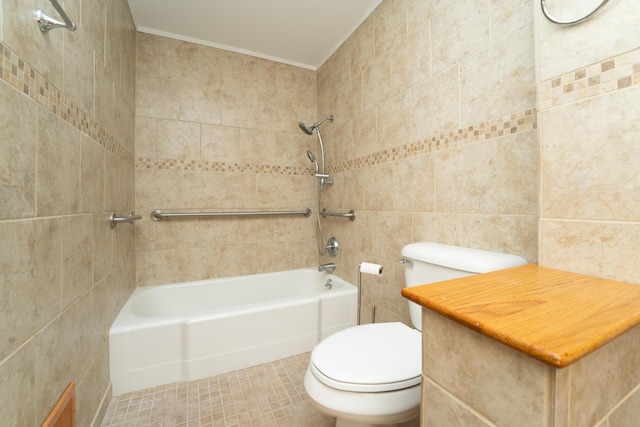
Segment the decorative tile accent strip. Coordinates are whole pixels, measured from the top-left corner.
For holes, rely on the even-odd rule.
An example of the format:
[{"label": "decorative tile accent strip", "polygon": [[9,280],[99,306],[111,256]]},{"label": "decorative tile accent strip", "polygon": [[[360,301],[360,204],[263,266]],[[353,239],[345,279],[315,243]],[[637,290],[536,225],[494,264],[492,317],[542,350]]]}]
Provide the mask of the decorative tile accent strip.
[{"label": "decorative tile accent strip", "polygon": [[[477,142],[489,140],[507,135],[530,131],[537,128],[536,109],[532,108],[527,110],[478,124],[471,125],[465,128],[438,135],[428,139],[383,150],[358,158],[328,166],[328,172],[333,173],[380,164]],[[233,172],[288,175],[312,175],[314,170],[307,168],[272,165],[258,165],[217,162],[197,160],[163,159],[139,157],[135,163],[135,169],[209,171],[235,173]]]},{"label": "decorative tile accent strip", "polygon": [[477,142],[490,140],[507,135],[530,131],[537,128],[537,110],[533,108],[527,110],[485,122],[480,123],[446,133],[435,135],[431,138],[380,151],[360,158],[349,160],[329,167],[329,173],[341,172],[394,161]]},{"label": "decorative tile accent strip", "polygon": [[113,136],[92,119],[67,97],[14,52],[3,43],[0,43],[0,78],[38,103],[54,114],[67,122],[96,141],[108,151],[124,162],[130,165],[134,165],[134,156],[115,140]]},{"label": "decorative tile accent strip", "polygon": [[309,175],[313,173],[311,169],[298,167],[275,165],[257,165],[207,161],[202,160],[165,159],[155,158],[137,157],[135,163],[136,169],[169,170],[204,171],[236,173],[254,173],[284,175]]},{"label": "decorative tile accent strip", "polygon": [[640,49],[624,54],[554,78],[538,84],[538,108],[542,110],[570,103],[633,86],[640,85]]}]

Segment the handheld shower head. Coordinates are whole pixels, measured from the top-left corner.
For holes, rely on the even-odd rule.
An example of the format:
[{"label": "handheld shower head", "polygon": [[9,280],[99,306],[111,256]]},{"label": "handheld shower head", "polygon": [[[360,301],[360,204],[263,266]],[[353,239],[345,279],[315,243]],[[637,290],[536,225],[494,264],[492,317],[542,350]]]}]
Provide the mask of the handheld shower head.
[{"label": "handheld shower head", "polygon": [[314,130],[318,129],[319,126],[323,123],[328,120],[328,121],[333,122],[334,118],[333,114],[328,116],[318,121],[311,126],[308,125],[302,122],[299,122],[299,125],[300,129],[308,135],[312,135]]},{"label": "handheld shower head", "polygon": [[311,151],[307,151],[307,155],[311,162],[315,163],[315,173],[318,174],[319,172],[319,166],[317,161],[315,157]]}]

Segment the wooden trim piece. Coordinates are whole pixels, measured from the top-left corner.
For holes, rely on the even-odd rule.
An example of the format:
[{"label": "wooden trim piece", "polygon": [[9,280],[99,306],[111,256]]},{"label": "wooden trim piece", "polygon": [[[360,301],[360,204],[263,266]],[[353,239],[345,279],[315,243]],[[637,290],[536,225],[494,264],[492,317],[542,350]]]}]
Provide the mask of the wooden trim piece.
[{"label": "wooden trim piece", "polygon": [[71,382],[47,418],[42,425],[42,427],[76,427],[75,394],[75,383]]}]

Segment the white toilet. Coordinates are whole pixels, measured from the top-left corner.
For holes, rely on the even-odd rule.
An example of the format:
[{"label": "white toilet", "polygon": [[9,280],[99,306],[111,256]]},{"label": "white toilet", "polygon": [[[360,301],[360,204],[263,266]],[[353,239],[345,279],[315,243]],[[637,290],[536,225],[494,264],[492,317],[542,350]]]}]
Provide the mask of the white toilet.
[{"label": "white toilet", "polygon": [[[351,327],[331,335],[314,348],[304,381],[305,389],[313,404],[320,412],[337,417],[336,427],[359,427],[392,426],[412,420],[419,415],[421,398],[421,334],[422,324],[421,307],[409,301],[411,322],[418,329],[413,329],[401,323],[378,323]],[[526,260],[518,256],[426,242],[408,244],[401,250],[405,267],[405,286],[410,287],[478,274],[526,264]]]}]

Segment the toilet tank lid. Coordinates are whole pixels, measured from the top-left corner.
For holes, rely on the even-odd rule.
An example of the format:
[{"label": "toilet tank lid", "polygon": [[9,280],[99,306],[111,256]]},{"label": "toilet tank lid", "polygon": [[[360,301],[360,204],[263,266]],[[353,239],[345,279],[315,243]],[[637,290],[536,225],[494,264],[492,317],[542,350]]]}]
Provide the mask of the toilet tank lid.
[{"label": "toilet tank lid", "polygon": [[526,264],[528,262],[523,258],[516,255],[502,253],[429,242],[420,242],[405,245],[401,252],[402,256],[410,259],[440,266],[473,273],[484,273],[517,266]]}]

